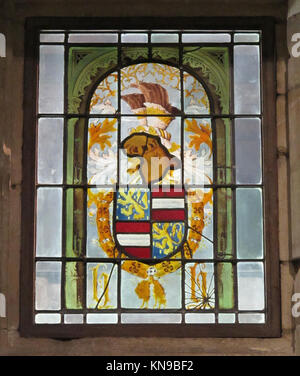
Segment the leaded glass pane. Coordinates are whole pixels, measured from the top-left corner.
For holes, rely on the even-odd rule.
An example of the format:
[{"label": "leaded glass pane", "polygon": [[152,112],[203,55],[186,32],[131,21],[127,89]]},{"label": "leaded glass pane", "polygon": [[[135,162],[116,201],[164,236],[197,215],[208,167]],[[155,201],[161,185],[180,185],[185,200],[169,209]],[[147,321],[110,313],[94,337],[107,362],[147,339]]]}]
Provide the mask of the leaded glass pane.
[{"label": "leaded glass pane", "polygon": [[37,202],[36,225],[36,257],[61,257],[62,219],[62,188],[48,188],[44,187],[37,190]]},{"label": "leaded glass pane", "polygon": [[69,43],[113,43],[117,42],[118,38],[118,34],[116,33],[77,33],[72,33],[70,34],[69,35]]},{"label": "leaded glass pane", "polygon": [[250,45],[234,46],[234,77],[235,107],[235,112],[238,114],[258,114],[261,112],[260,93],[260,60],[259,47]]},{"label": "leaded glass pane", "polygon": [[261,189],[257,188],[252,189],[250,188],[241,188],[236,190],[236,205],[237,227],[237,257],[243,259],[259,259],[263,257],[263,235],[262,204],[262,194]]},{"label": "leaded glass pane", "polygon": [[61,184],[63,177],[63,119],[43,118],[39,120],[38,127],[38,165],[37,178],[39,184]]},{"label": "leaded glass pane", "polygon": [[154,43],[177,43],[178,41],[178,35],[176,34],[162,34],[158,33],[156,34],[152,34],[151,37],[151,41]]},{"label": "leaded glass pane", "polygon": [[187,325],[191,327],[264,323],[266,319],[263,231],[262,127],[260,93],[260,32],[180,31],[74,30],[56,33],[41,33],[40,59],[36,199],[35,324],[84,325],[108,325],[129,326],[133,324]]},{"label": "leaded glass pane", "polygon": [[238,289],[239,309],[244,310],[263,310],[265,307],[264,284],[264,277],[263,262],[239,262],[237,266]]},{"label": "leaded glass pane", "polygon": [[42,262],[36,262],[36,284],[35,305],[36,310],[59,310],[61,307],[61,262],[47,261]]},{"label": "leaded glass pane", "polygon": [[[236,170],[236,180],[238,184],[261,184],[262,169],[261,146],[261,130],[260,119],[256,118],[244,118],[235,120],[235,148]],[[250,159],[252,163],[248,163]]]},{"label": "leaded glass pane", "polygon": [[39,113],[63,113],[64,105],[64,47],[62,46],[44,45],[40,47],[39,76]]},{"label": "leaded glass pane", "polygon": [[219,34],[211,33],[213,34],[204,33],[202,34],[183,34],[182,37],[182,41],[185,43],[210,43],[208,42],[217,43],[222,43],[230,42],[231,38],[230,34]]},{"label": "leaded glass pane", "polygon": [[50,33],[40,34],[40,40],[41,44],[42,42],[47,43],[52,42],[64,42],[65,36],[66,35],[58,33],[52,34]]}]

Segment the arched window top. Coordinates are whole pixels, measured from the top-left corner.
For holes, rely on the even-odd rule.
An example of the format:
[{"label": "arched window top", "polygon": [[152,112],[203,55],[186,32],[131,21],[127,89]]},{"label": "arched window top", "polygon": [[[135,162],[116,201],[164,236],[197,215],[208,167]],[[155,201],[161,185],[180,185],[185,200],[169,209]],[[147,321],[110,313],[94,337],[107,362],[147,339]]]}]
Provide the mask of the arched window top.
[{"label": "arched window top", "polygon": [[[141,63],[128,66],[121,69],[119,82],[117,71],[111,73],[104,78],[98,85],[91,98],[90,109],[90,114],[112,114],[117,112],[118,104],[118,93],[122,97],[134,94],[139,94],[145,98],[139,98],[136,96],[137,103],[131,102],[133,109],[129,102],[125,100],[121,102],[121,114],[124,115],[132,112],[139,102],[143,101],[147,103],[146,108],[150,108],[148,104],[152,101],[163,108],[167,103],[180,110],[181,106],[181,94],[184,106],[182,112],[189,115],[201,115],[210,113],[210,105],[207,93],[199,79],[184,70],[182,76],[179,68],[167,64],[159,63]],[[144,115],[150,114],[151,110],[144,111]],[[143,83],[140,88],[136,87],[139,83]],[[166,114],[172,111],[165,108]],[[118,81],[121,87],[118,89]],[[144,107],[142,102],[140,108]],[[146,84],[154,84],[152,86]],[[161,111],[161,115],[165,111]],[[158,86],[162,87],[159,90]],[[157,85],[156,89],[154,85]]]},{"label": "arched window top", "polygon": [[[209,184],[213,181],[212,162],[213,149],[212,142],[212,125],[210,113],[211,104],[207,93],[199,79],[188,72],[172,65],[153,62],[144,62],[123,67],[119,70],[113,71],[95,85],[96,89],[92,93],[89,106],[90,116],[88,132],[88,181],[92,184],[111,184],[112,182],[120,184],[149,184],[156,180],[157,183],[182,185],[182,178],[186,184],[191,184],[196,179],[199,184]],[[128,137],[136,136],[130,148],[140,140],[143,134],[154,136],[161,147],[160,151],[163,155],[178,159],[178,163],[167,173],[155,177],[146,176],[134,163],[137,157],[143,157],[137,154],[124,161],[119,149],[123,148]],[[125,163],[129,163],[133,167],[125,168]],[[195,114],[201,116],[199,120],[194,119]],[[155,173],[153,168],[150,173]],[[153,151],[152,156],[156,155]]]}]

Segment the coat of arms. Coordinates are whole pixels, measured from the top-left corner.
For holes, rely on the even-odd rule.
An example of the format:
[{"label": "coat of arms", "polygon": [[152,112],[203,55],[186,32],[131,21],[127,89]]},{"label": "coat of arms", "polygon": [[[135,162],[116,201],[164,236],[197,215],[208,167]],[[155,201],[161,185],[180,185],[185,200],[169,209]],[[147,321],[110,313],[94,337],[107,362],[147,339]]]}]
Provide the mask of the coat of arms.
[{"label": "coat of arms", "polygon": [[[164,285],[163,278],[177,273],[182,267],[181,259],[192,259],[200,244],[204,228],[209,221],[210,214],[206,207],[212,205],[212,190],[197,188],[186,190],[184,182],[188,183],[191,178],[193,161],[200,156],[204,161],[204,169],[195,172],[203,175],[211,182],[210,174],[212,147],[210,123],[193,119],[182,119],[180,107],[180,77],[178,69],[160,64],[137,64],[123,69],[121,102],[122,108],[121,122],[109,117],[103,121],[89,123],[89,141],[90,183],[102,185],[104,176],[112,183],[116,183],[116,191],[107,188],[88,189],[88,206],[97,226],[97,237],[96,241],[106,257],[123,259],[122,270],[137,278],[133,290],[143,309],[150,306],[160,308],[167,307],[167,289]],[[91,114],[96,111],[114,115],[116,105],[109,96],[97,101],[97,92],[92,100]],[[197,287],[205,297],[208,293],[206,286],[207,275],[204,264],[197,272],[199,285],[190,286],[192,299],[190,304],[200,304],[196,293]],[[200,113],[208,104],[199,92],[197,98],[202,99],[202,103],[197,102],[191,93],[189,101],[191,110]],[[190,273],[196,273],[197,265],[191,265]],[[199,91],[195,78],[194,91]],[[152,76],[156,69],[156,79]],[[205,304],[211,305],[209,298]],[[191,79],[186,75],[185,80]]]}]

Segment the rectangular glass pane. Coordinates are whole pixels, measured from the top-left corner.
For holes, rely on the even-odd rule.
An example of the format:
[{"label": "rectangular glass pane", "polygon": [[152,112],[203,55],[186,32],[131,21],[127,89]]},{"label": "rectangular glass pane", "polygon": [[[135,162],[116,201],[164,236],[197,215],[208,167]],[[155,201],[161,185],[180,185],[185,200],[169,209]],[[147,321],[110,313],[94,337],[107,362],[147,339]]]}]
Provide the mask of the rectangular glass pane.
[{"label": "rectangular glass pane", "polygon": [[118,34],[116,33],[85,33],[77,34],[73,33],[75,34],[69,34],[69,43],[116,43],[118,40]]},{"label": "rectangular glass pane", "polygon": [[50,262],[47,261],[43,262],[36,262],[36,273],[35,296],[35,306],[36,310],[59,310],[61,307],[61,262]]},{"label": "rectangular glass pane", "polygon": [[[117,70],[118,54],[118,50],[116,46],[89,46],[79,45],[77,46],[73,46],[68,49],[68,112],[72,114],[84,113],[88,111],[87,104],[89,104],[92,110],[93,105],[101,105],[101,98],[97,97],[96,92],[94,97],[93,94],[92,89],[97,91],[99,87],[93,88],[94,86],[101,77],[105,78],[103,84],[107,83],[106,74],[110,71],[114,71],[113,77]],[[102,104],[105,105],[105,111],[107,111],[107,107],[105,103],[106,98]],[[104,90],[103,94],[107,95],[108,91]],[[92,95],[92,102],[88,103]],[[100,110],[102,114],[104,109]]]},{"label": "rectangular glass pane", "polygon": [[112,190],[106,189],[98,189],[88,189],[87,200],[88,200],[87,204],[88,208],[87,213],[87,257],[99,257],[103,258],[110,257],[118,257],[118,251],[115,245],[112,237],[113,225],[113,205],[114,194]]},{"label": "rectangular glass pane", "polygon": [[65,35],[64,34],[56,33],[50,34],[52,33],[46,33],[44,34],[40,34],[40,42],[59,42],[64,42]]},{"label": "rectangular glass pane", "polygon": [[63,179],[63,119],[40,118],[38,124],[38,167],[37,176],[39,184],[61,184]]},{"label": "rectangular glass pane", "polygon": [[204,115],[210,113],[210,105],[208,96],[205,89],[201,83],[193,76],[184,72],[183,78],[184,100],[184,109],[186,114],[195,115]]},{"label": "rectangular glass pane", "polygon": [[57,313],[45,314],[40,313],[35,315],[35,323],[38,324],[57,324],[61,323],[61,315]]},{"label": "rectangular glass pane", "polygon": [[177,64],[179,64],[179,50],[176,46],[172,47],[168,46],[152,46],[152,58],[155,59],[162,60],[166,63]]},{"label": "rectangular glass pane", "polygon": [[66,179],[67,184],[79,184],[83,183],[84,173],[83,175],[85,158],[84,155],[85,149],[84,144],[85,136],[85,119],[72,118],[68,120],[67,131],[67,154]]},{"label": "rectangular glass pane", "polygon": [[[144,117],[122,117],[120,126],[121,132],[121,141],[124,141],[122,153],[120,151],[120,184],[146,184],[151,183],[154,185],[160,184],[165,185],[181,185],[181,177],[182,173],[181,164],[182,155],[181,148],[181,122],[179,117],[173,118],[172,122],[168,131],[166,131],[158,127],[162,118],[165,122],[167,118],[151,117]],[[132,149],[135,144],[139,145],[137,149]],[[157,139],[156,136],[160,136],[160,144]],[[140,158],[143,154],[144,159]],[[145,135],[149,132],[149,136]],[[139,134],[142,131],[143,135]]]},{"label": "rectangular glass pane", "polygon": [[87,179],[90,184],[111,185],[117,183],[117,173],[118,151],[117,141],[118,133],[118,119],[114,118],[108,119],[95,119],[89,119],[88,136],[88,150],[87,173]]},{"label": "rectangular glass pane", "polygon": [[154,43],[177,43],[179,39],[178,36],[178,34],[166,34],[160,33],[162,34],[152,34],[151,37],[151,42]]},{"label": "rectangular glass pane", "polygon": [[235,114],[259,114],[261,110],[260,99],[260,52],[258,46],[244,45],[234,47],[234,94]]},{"label": "rectangular glass pane", "polygon": [[121,37],[121,42],[124,43],[147,43],[148,41],[148,34],[141,34],[129,33],[127,34],[122,34]]},{"label": "rectangular glass pane", "polygon": [[236,318],[234,313],[219,313],[218,318],[218,323],[223,324],[231,324],[235,323]]},{"label": "rectangular glass pane", "polygon": [[139,313],[130,314],[125,313],[121,315],[121,322],[125,324],[153,324],[157,323],[158,324],[180,324],[182,320],[181,314],[172,313],[166,314],[153,313],[149,314],[137,314]]},{"label": "rectangular glass pane", "polygon": [[[183,48],[183,54],[182,59],[183,65],[188,67],[192,70],[194,74],[198,74],[201,78],[204,75],[208,77],[209,75],[208,82],[219,89],[217,89],[218,95],[218,101],[215,101],[213,109],[215,113],[229,114],[230,84],[230,57],[229,48],[221,45],[219,46],[203,46],[199,47],[195,46],[188,46]],[[188,96],[189,93],[185,91],[185,96]],[[194,108],[192,105],[191,108],[194,112]]]},{"label": "rectangular glass pane", "polygon": [[217,272],[218,294],[218,304],[220,309],[233,309],[235,300],[234,295],[234,273],[233,266],[230,262],[222,263],[217,263]]},{"label": "rectangular glass pane", "polygon": [[260,118],[242,118],[240,119],[235,119],[235,152],[236,174],[236,184],[260,184],[261,182],[262,169],[261,148],[261,133]]},{"label": "rectangular glass pane", "polygon": [[184,183],[190,185],[208,185],[212,183],[213,175],[213,152],[211,119],[185,119],[184,136],[184,144],[185,148],[184,153]]},{"label": "rectangular glass pane", "polygon": [[238,188],[236,191],[236,216],[237,238],[237,257],[241,259],[258,259],[263,257],[263,233],[262,200],[262,191],[258,188]]},{"label": "rectangular glass pane", "polygon": [[66,250],[66,257],[79,257],[83,255],[84,249],[84,240],[85,212],[84,203],[85,197],[85,193],[83,189],[79,188],[78,189],[68,188],[66,191]]},{"label": "rectangular glass pane", "polygon": [[83,308],[84,300],[84,280],[85,270],[84,263],[80,262],[67,262],[65,266],[65,304],[67,309],[78,309]]},{"label": "rectangular glass pane", "polygon": [[[144,46],[135,47],[133,46],[128,46],[124,47],[124,45],[121,49],[121,56],[122,64],[125,66],[129,66],[130,64],[139,63],[139,62],[143,64],[145,59],[149,59],[149,48]],[[122,85],[125,84],[124,79],[121,79],[122,83]],[[126,67],[127,69],[131,70],[130,68]]]},{"label": "rectangular glass pane", "polygon": [[108,314],[100,313],[102,314],[97,314],[89,313],[91,314],[87,314],[87,324],[114,324],[118,323],[118,314]]},{"label": "rectangular glass pane", "polygon": [[232,125],[230,119],[215,119],[215,140],[216,158],[217,160],[215,164],[215,179],[217,180],[217,184],[231,184],[233,176],[232,169],[233,171],[232,158]]},{"label": "rectangular glass pane", "polygon": [[239,323],[248,324],[261,324],[265,323],[265,314],[261,313],[242,313],[238,315]]},{"label": "rectangular glass pane", "polygon": [[265,308],[264,289],[264,266],[262,262],[241,262],[237,264],[238,290],[238,306],[240,310],[262,310]]},{"label": "rectangular glass pane", "polygon": [[188,324],[210,324],[215,323],[215,314],[211,313],[189,313],[185,314],[185,322]]},{"label": "rectangular glass pane", "polygon": [[[181,262],[167,261],[165,263],[152,266],[147,266],[136,261],[125,261],[122,263],[121,286],[121,306],[124,308],[139,308],[150,309],[154,308],[158,309],[171,308],[181,308],[182,305],[181,292],[182,287],[181,282]],[[147,280],[148,276],[153,277]],[[159,275],[159,279],[155,278]]]},{"label": "rectangular glass pane", "polygon": [[185,287],[186,309],[198,310],[213,309],[215,308],[215,300],[214,267],[213,263],[187,263],[185,266]]},{"label": "rectangular glass pane", "polygon": [[87,298],[87,307],[93,309],[99,309],[99,310],[117,308],[117,288],[118,268],[116,264],[108,263],[88,263],[86,272],[87,274],[87,292],[86,290]]},{"label": "rectangular glass pane", "polygon": [[45,45],[40,47],[39,74],[39,113],[63,113],[64,107],[64,46],[59,46]]},{"label": "rectangular glass pane", "polygon": [[64,317],[64,323],[67,324],[82,324],[83,322],[83,314],[65,314]]},{"label": "rectangular glass pane", "polygon": [[224,259],[232,258],[233,254],[232,239],[232,228],[233,224],[232,217],[233,217],[232,202],[233,197],[232,189],[226,188],[220,188],[215,190],[215,194],[217,214],[216,218],[217,236],[217,257]]},{"label": "rectangular glass pane", "polygon": [[[121,71],[121,100],[121,110],[122,114],[151,115],[159,115],[147,119],[147,125],[150,127],[159,128],[164,130],[172,128],[172,121],[174,116],[178,115],[181,107],[180,90],[180,71],[178,68],[155,63],[143,63],[132,66],[124,67]],[[136,55],[140,49],[136,48]]]},{"label": "rectangular glass pane", "polygon": [[186,33],[182,34],[182,42],[185,43],[200,43],[198,42],[207,43],[228,43],[232,40],[230,34],[211,33],[211,34],[207,33],[197,34],[184,34]]},{"label": "rectangular glass pane", "polygon": [[260,36],[258,33],[236,33],[234,36],[234,42],[239,43],[255,43],[259,42]]},{"label": "rectangular glass pane", "polygon": [[89,110],[90,114],[107,114],[111,115],[116,113],[118,109],[118,72],[113,72],[104,78],[98,85],[93,93],[90,103],[90,107]]},{"label": "rectangular glass pane", "polygon": [[36,236],[36,257],[57,257],[61,256],[61,242],[62,220],[62,188],[39,188],[37,191],[37,203]]},{"label": "rectangular glass pane", "polygon": [[189,259],[192,257],[195,259],[209,259],[213,258],[213,233],[214,229],[213,222],[213,189],[188,189],[188,207],[189,227],[187,241],[188,246],[184,246],[184,256]]}]

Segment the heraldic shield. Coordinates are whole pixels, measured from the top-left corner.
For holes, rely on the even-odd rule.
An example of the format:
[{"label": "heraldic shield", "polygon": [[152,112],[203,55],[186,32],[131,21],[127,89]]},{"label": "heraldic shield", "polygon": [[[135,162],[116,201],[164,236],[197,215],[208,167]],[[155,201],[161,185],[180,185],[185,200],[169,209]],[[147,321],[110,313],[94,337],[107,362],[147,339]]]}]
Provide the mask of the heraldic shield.
[{"label": "heraldic shield", "polygon": [[120,188],[116,194],[115,206],[116,210],[114,218],[115,239],[119,249],[130,257],[144,259],[144,261],[151,260],[152,264],[156,258],[159,263],[163,258],[168,258],[180,251],[180,249],[185,240],[186,232],[185,220],[186,218],[185,197],[184,189],[176,188],[164,188],[160,186],[153,189],[143,188]]},{"label": "heraldic shield", "polygon": [[126,137],[122,139],[120,146],[127,160],[136,160],[132,168],[122,168],[129,173],[136,172],[144,188],[140,188],[129,184],[129,188],[119,188],[116,193],[115,198],[114,228],[117,247],[130,257],[144,259],[158,262],[179,252],[180,246],[184,243],[186,230],[185,226],[186,214],[184,188],[172,187],[167,182],[168,177],[174,176],[175,171],[180,172],[181,168],[180,153],[172,153],[181,146],[172,144],[171,134],[166,130],[179,112],[178,108],[170,104],[167,90],[161,84],[139,81],[131,86],[136,92],[121,96],[123,102],[129,106],[131,112],[138,115],[139,122],[135,128],[131,128]]}]

